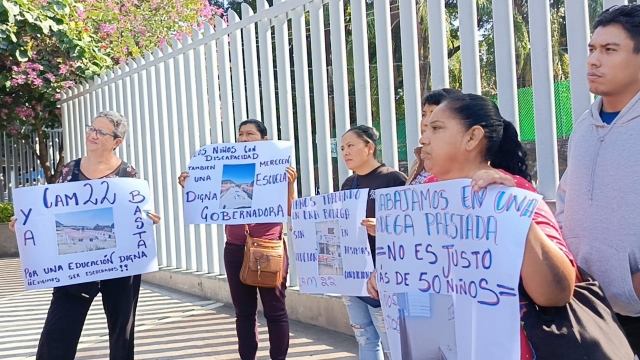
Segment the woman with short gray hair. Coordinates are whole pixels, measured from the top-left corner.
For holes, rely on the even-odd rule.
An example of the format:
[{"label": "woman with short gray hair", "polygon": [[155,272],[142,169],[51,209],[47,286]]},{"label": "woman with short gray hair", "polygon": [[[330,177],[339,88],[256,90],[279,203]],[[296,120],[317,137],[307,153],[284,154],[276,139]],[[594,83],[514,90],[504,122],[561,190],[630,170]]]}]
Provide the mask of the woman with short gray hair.
[{"label": "woman with short gray hair", "polygon": [[[110,356],[110,360],[134,360],[134,334],[135,316],[140,288],[141,274],[119,278],[71,285],[54,288],[51,302],[36,354],[36,360],[71,360],[75,358],[78,344],[86,317],[93,300],[98,293],[102,293],[102,300],[108,325]],[[84,181],[97,179],[121,177],[138,178],[137,170],[116,156],[114,152],[122,143],[128,130],[128,120],[122,115],[112,111],[103,111],[98,114],[91,124],[86,126],[85,141],[88,155],[71,161],[64,166],[61,177],[58,182]],[[149,217],[156,225],[161,217],[149,212]],[[9,227],[14,230],[16,221],[13,217]]]}]

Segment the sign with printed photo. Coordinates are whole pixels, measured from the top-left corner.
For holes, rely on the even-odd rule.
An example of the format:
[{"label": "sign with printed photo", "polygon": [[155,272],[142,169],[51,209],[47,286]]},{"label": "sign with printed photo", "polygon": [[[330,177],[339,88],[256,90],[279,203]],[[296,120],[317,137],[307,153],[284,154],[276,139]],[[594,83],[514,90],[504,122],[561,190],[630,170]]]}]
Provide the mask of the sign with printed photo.
[{"label": "sign with printed photo", "polygon": [[54,287],[140,274],[158,270],[153,224],[147,213],[154,208],[147,181],[127,178],[115,178],[32,187],[17,188],[14,193],[14,206],[17,219],[16,232],[26,290]]},{"label": "sign with printed photo", "polygon": [[357,296],[367,296],[366,283],[373,270],[373,263],[365,227],[359,224],[366,216],[366,206],[368,189],[355,189],[293,200],[292,209],[293,242],[300,292],[320,294],[328,293]]},{"label": "sign with printed photo", "polygon": [[292,143],[288,141],[257,141],[259,142],[212,144],[201,148],[192,158],[187,169],[190,175],[185,182],[184,197],[184,213],[188,224],[241,224],[287,222],[288,176],[285,169],[291,166]]}]

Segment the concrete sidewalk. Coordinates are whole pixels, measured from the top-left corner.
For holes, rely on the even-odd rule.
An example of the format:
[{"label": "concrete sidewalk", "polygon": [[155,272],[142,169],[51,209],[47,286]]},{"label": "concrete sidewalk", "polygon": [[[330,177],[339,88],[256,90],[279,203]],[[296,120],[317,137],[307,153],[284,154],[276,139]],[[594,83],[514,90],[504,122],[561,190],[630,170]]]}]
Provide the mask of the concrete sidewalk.
[{"label": "concrete sidewalk", "polygon": [[[233,310],[229,305],[190,295],[143,282],[136,320],[136,359],[238,359]],[[33,359],[50,300],[51,289],[25,292],[18,259],[0,259],[0,359]],[[357,345],[355,338],[320,328],[291,321],[291,344],[288,359],[357,359]],[[108,341],[106,321],[102,308],[100,295],[94,302],[85,324],[76,359],[108,359]],[[259,359],[268,359],[268,336],[264,318],[259,319],[260,342]]]}]

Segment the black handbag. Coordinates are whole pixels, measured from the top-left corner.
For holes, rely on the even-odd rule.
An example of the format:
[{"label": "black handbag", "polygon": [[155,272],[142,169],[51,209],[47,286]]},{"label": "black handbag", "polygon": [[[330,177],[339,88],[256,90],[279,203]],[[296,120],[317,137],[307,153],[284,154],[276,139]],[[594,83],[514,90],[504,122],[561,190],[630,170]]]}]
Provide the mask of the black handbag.
[{"label": "black handbag", "polygon": [[567,305],[560,307],[543,307],[536,305],[526,292],[521,283],[519,288],[523,328],[535,354],[535,360],[607,360],[631,360],[635,358],[633,352],[611,306],[598,282],[589,274],[584,269],[577,268],[583,282],[576,283],[572,299]]}]

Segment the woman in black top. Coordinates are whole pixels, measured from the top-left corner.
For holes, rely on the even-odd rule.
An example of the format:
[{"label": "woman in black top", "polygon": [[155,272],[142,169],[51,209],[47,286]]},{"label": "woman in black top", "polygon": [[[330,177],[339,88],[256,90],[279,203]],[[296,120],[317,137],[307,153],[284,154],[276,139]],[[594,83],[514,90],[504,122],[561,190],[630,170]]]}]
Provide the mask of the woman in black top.
[{"label": "woman in black top", "polygon": [[[54,288],[51,302],[38,345],[36,360],[71,360],[75,358],[78,344],[87,314],[95,297],[102,292],[102,300],[108,327],[110,360],[134,360],[134,338],[135,318],[141,279],[141,274],[123,277],[64,286]],[[85,129],[86,156],[69,162],[63,168],[59,183],[121,177],[139,178],[135,168],[116,156],[114,152],[122,143],[128,130],[128,121],[124,116],[112,111],[102,111]],[[150,219],[155,225],[161,220],[156,213],[148,213]],[[15,216],[10,223],[10,228],[15,231]]]},{"label": "woman in black top", "polygon": [[[405,185],[407,178],[404,174],[386,166],[376,159],[377,150],[378,134],[374,128],[364,125],[360,125],[349,130],[343,135],[341,145],[342,156],[348,168],[354,172],[342,185],[341,189],[346,190],[356,188],[369,188],[369,194],[366,212],[366,218],[362,220],[361,225],[366,227],[368,235],[371,253],[375,253],[375,236],[376,232],[375,205],[375,189],[394,187]],[[389,348],[381,309],[379,301],[366,297],[345,296],[344,300],[359,346],[359,359],[364,360],[383,360],[383,352],[389,354]],[[371,258],[375,261],[373,254]]]}]

